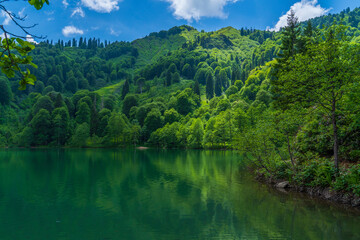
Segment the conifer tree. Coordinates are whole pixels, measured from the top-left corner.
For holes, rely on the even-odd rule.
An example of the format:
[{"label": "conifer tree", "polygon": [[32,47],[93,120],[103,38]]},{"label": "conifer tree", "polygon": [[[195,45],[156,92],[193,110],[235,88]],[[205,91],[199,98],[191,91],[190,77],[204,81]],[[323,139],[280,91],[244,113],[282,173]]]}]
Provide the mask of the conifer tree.
[{"label": "conifer tree", "polygon": [[295,13],[293,9],[291,9],[291,10],[287,17],[287,25],[284,29],[282,35],[282,43],[281,47],[282,53],[279,54],[279,56],[278,60],[281,64],[287,60],[298,52],[300,32],[299,24],[298,19],[295,15]]},{"label": "conifer tree", "polygon": [[207,75],[206,78],[206,95],[207,99],[212,99],[214,95],[214,85],[213,76],[211,72],[209,70],[206,75]]},{"label": "conifer tree", "polygon": [[5,78],[1,78],[0,81],[0,87],[1,91],[0,98],[0,104],[7,105],[10,103],[11,98],[12,94],[9,84],[8,80]]},{"label": "conifer tree", "polygon": [[76,122],[79,124],[85,123],[90,124],[90,120],[91,114],[90,109],[87,103],[85,102],[81,102],[79,108],[79,109],[76,113]]},{"label": "conifer tree", "polygon": [[201,93],[199,83],[196,79],[193,90],[195,94],[196,94],[200,97],[201,97]]},{"label": "conifer tree", "polygon": [[123,86],[122,93],[121,99],[122,98],[123,100],[128,93],[129,93],[129,84],[128,80],[126,80]]},{"label": "conifer tree", "polygon": [[221,96],[222,92],[221,81],[219,77],[217,77],[215,81],[215,94],[217,97]]}]

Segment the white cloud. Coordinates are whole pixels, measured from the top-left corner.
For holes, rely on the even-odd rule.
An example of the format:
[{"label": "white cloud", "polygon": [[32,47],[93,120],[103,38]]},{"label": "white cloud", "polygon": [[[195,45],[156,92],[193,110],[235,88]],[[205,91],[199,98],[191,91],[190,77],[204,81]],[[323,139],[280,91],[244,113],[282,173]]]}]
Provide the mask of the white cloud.
[{"label": "white cloud", "polygon": [[298,2],[293,5],[288,12],[279,18],[279,20],[275,26],[276,27],[269,29],[272,31],[279,31],[283,26],[284,28],[287,24],[287,15],[290,13],[291,9],[295,12],[296,17],[298,17],[299,21],[305,21],[312,18],[318,17],[324,15],[330,11],[332,9],[328,9],[322,8],[319,3],[318,5],[318,0],[301,0],[301,2]]},{"label": "white cloud", "polygon": [[68,0],[63,0],[62,3],[63,4],[65,8],[67,8],[69,4],[67,1]]},{"label": "white cloud", "polygon": [[240,0],[164,0],[172,4],[170,7],[174,12],[174,16],[179,19],[184,19],[188,21],[196,20],[197,22],[202,17],[211,17],[226,18],[228,14],[224,13],[224,9],[225,5],[239,1]]},{"label": "white cloud", "polygon": [[54,15],[55,11],[44,11],[45,14],[49,16]]},{"label": "white cloud", "polygon": [[121,33],[121,31],[117,31],[112,28],[110,28],[110,34],[115,36],[119,36]]},{"label": "white cloud", "polygon": [[84,17],[85,17],[85,13],[81,7],[78,7],[74,9],[71,15],[71,17],[72,17],[78,14],[79,16]]},{"label": "white cloud", "polygon": [[32,36],[28,35],[26,35],[26,41],[37,44],[37,43]]},{"label": "white cloud", "polygon": [[5,18],[2,24],[2,25],[6,26],[7,24],[8,26],[11,20],[10,16],[4,11],[1,11],[1,16]]},{"label": "white cloud", "polygon": [[70,36],[71,35],[81,34],[80,35],[84,34],[84,31],[73,26],[67,26],[63,28],[62,31],[63,35],[66,37]]},{"label": "white cloud", "polygon": [[122,1],[123,0],[81,0],[82,4],[87,7],[98,12],[105,13],[109,13],[114,10],[118,10],[119,8],[118,3]]},{"label": "white cloud", "polygon": [[25,9],[25,8],[26,7],[22,8],[22,10],[18,12],[18,16],[21,18],[25,17],[24,13]]}]

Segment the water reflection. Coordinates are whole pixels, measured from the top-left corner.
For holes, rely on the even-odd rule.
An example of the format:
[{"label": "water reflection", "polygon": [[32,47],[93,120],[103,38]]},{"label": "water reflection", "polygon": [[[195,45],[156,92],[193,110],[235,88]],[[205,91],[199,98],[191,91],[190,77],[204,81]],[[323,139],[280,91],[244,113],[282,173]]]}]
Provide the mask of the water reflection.
[{"label": "water reflection", "polygon": [[230,152],[200,151],[164,151],[148,150],[144,151],[126,150],[13,150],[0,152],[0,239],[97,239],[222,239],[360,239],[359,217],[332,206],[286,194],[277,193],[255,182],[248,176],[240,158],[237,154]]}]

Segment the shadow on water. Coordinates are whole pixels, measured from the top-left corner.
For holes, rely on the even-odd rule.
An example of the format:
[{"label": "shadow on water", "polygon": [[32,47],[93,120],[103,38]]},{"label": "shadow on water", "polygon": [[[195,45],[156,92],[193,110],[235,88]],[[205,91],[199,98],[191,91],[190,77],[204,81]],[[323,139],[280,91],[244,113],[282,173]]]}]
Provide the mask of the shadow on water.
[{"label": "shadow on water", "polygon": [[87,239],[91,240],[110,239],[240,239],[360,239],[360,216],[330,204],[302,197],[297,194],[281,193],[261,184],[256,183],[248,173],[240,156],[233,152],[223,151],[119,150],[104,149],[89,150],[61,150],[0,150],[0,239]]}]

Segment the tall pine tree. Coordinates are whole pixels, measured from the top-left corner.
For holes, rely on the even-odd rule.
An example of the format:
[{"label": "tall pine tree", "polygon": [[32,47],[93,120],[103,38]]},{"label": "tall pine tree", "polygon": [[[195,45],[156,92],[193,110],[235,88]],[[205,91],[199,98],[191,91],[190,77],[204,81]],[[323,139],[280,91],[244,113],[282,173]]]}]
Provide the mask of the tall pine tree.
[{"label": "tall pine tree", "polygon": [[282,36],[281,41],[282,39],[282,43],[281,47],[282,53],[279,54],[279,56],[278,60],[280,64],[283,63],[295,55],[298,51],[299,46],[300,42],[299,40],[300,38],[300,31],[298,19],[295,15],[295,11],[291,9],[291,10],[287,17],[287,26],[283,28]]},{"label": "tall pine tree", "polygon": [[212,71],[208,71],[206,75],[206,95],[207,99],[212,99],[214,95],[214,85],[213,76],[211,72]]},{"label": "tall pine tree", "polygon": [[218,97],[222,95],[222,89],[221,84],[222,86],[220,78],[218,76],[215,81],[215,95]]},{"label": "tall pine tree", "polygon": [[193,90],[195,94],[197,94],[200,98],[201,96],[201,94],[199,82],[196,80],[194,86]]},{"label": "tall pine tree", "polygon": [[122,93],[121,99],[122,98],[123,100],[128,93],[129,93],[129,84],[128,80],[126,80],[123,86]]}]

